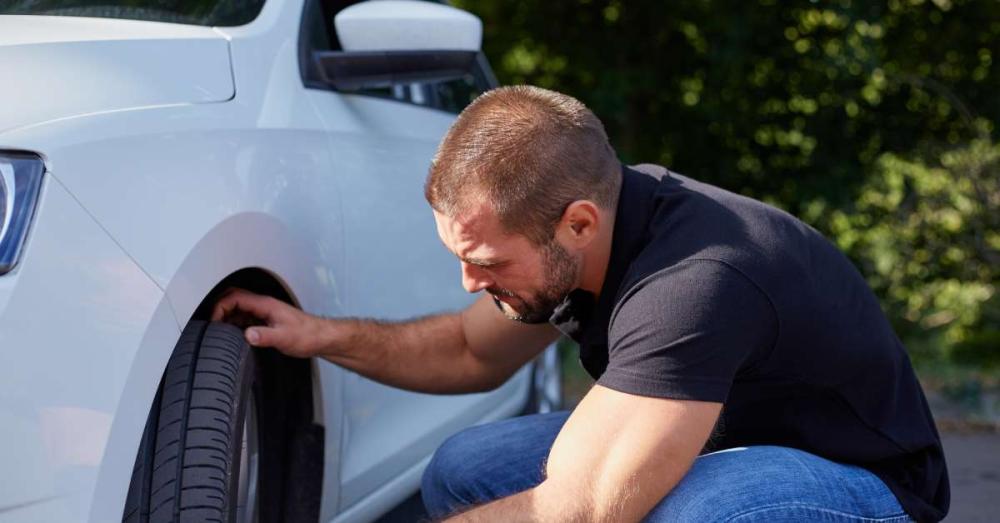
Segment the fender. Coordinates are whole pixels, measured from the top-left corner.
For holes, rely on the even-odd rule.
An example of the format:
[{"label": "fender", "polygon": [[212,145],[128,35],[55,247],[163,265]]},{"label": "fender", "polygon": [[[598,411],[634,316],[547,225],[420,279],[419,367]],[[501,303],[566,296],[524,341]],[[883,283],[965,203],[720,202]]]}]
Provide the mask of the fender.
[{"label": "fender", "polygon": [[[226,219],[197,242],[165,289],[164,298],[159,304],[136,352],[114,416],[106,447],[115,451],[105,453],[96,482],[89,520],[94,522],[120,519],[143,426],[165,367],[183,327],[209,292],[230,274],[250,266],[265,270],[286,290],[294,303],[333,315],[339,310],[334,285],[327,273],[315,270],[322,265],[316,251],[293,240],[288,228],[275,218],[261,213],[244,213]],[[317,362],[313,365],[317,423],[324,424],[329,414],[339,412],[341,371],[334,366]],[[324,482],[324,499],[338,499],[328,495],[338,487],[336,462],[338,458],[335,454],[326,458],[328,475]],[[326,434],[326,449],[339,449],[339,430],[328,430]],[[291,275],[288,280],[279,275]]]}]

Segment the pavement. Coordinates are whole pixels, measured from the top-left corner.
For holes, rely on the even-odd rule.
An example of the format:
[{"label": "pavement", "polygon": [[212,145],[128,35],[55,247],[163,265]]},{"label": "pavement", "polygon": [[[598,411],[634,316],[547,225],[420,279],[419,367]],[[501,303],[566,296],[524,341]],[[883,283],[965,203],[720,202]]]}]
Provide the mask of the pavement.
[{"label": "pavement", "polygon": [[951,523],[993,523],[1000,522],[1000,432],[969,432],[967,433],[942,433],[942,440],[949,472],[952,495],[951,508],[945,521]]},{"label": "pavement", "polygon": [[948,398],[931,388],[925,387],[928,402],[941,435],[948,469],[951,489],[951,508],[944,522],[953,523],[1000,522],[1000,397],[997,390],[988,390],[976,395],[975,401]]}]

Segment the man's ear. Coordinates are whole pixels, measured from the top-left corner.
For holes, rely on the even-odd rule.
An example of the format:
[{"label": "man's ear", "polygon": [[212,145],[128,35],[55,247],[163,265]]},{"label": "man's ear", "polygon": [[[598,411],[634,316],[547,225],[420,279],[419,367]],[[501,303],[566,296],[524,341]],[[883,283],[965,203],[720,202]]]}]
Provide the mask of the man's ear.
[{"label": "man's ear", "polygon": [[567,206],[556,229],[556,238],[565,246],[580,249],[586,247],[597,237],[599,229],[604,225],[599,207],[593,202],[589,200],[577,200]]}]

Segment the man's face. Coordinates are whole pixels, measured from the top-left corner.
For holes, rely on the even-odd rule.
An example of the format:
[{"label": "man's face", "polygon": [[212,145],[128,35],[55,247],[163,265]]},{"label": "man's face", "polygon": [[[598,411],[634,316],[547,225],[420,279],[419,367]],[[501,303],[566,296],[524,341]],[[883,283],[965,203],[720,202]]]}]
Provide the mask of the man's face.
[{"label": "man's face", "polygon": [[537,246],[524,236],[506,233],[489,206],[484,205],[457,219],[434,212],[439,236],[446,247],[459,257],[462,269],[462,283],[466,290],[473,293],[485,290],[495,299],[508,318],[527,323],[540,323],[548,320],[554,309],[577,284],[580,263],[554,239],[544,246]]}]

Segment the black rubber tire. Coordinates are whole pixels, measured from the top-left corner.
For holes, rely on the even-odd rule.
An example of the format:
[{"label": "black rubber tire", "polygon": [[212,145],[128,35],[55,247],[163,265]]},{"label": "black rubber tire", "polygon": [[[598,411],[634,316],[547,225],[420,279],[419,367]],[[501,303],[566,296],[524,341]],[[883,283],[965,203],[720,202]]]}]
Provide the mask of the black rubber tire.
[{"label": "black rubber tire", "polygon": [[253,392],[256,373],[256,356],[246,343],[241,330],[228,324],[193,321],[185,329],[170,359],[147,422],[134,469],[123,515],[123,523],[205,522],[234,522],[246,401]]}]

